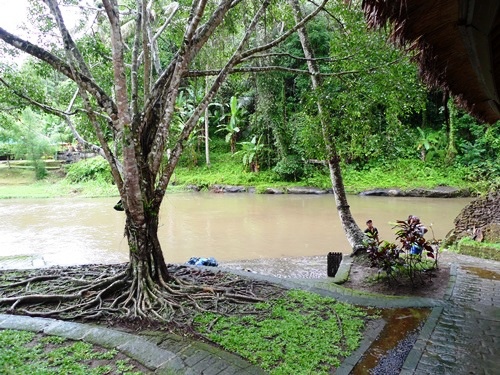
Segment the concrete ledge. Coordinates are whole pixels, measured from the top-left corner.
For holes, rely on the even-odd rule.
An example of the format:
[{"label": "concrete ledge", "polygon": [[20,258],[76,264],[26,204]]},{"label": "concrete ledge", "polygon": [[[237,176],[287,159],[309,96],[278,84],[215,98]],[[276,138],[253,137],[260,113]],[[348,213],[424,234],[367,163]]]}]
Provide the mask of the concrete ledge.
[{"label": "concrete ledge", "polygon": [[338,270],[337,271],[336,276],[331,279],[333,283],[338,284],[342,284],[348,281],[352,264],[353,260],[352,256],[348,255],[344,256],[343,257],[341,263]]},{"label": "concrete ledge", "polygon": [[456,282],[457,276],[457,265],[455,264],[451,264],[449,273],[450,273],[449,279],[448,283],[447,288],[443,297],[444,301],[449,301],[452,297]]},{"label": "concrete ledge", "polygon": [[4,314],[0,314],[0,329],[24,330],[32,332],[42,332],[48,327],[52,325],[59,324],[57,320],[45,318],[37,318],[25,316]]}]

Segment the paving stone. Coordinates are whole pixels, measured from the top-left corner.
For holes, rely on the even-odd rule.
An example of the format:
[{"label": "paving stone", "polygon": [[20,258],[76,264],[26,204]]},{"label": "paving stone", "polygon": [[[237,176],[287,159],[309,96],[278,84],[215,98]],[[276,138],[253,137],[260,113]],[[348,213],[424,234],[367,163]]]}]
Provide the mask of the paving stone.
[{"label": "paving stone", "polygon": [[154,370],[158,368],[175,357],[174,353],[159,348],[153,343],[152,343],[139,337],[135,340],[130,340],[116,348],[128,356],[138,361],[147,367]]},{"label": "paving stone", "polygon": [[179,354],[185,351],[191,344],[188,340],[188,342],[184,341],[184,342],[168,338],[168,339],[164,340],[158,344],[159,347],[173,352]]},{"label": "paving stone", "polygon": [[163,364],[155,370],[155,374],[161,375],[184,374],[187,368],[185,364],[179,357],[175,357],[168,361]]},{"label": "paving stone", "polygon": [[203,360],[209,356],[209,353],[202,351],[197,350],[194,354],[184,359],[184,361],[186,364],[186,365],[191,367],[195,365],[199,362]]},{"label": "paving stone", "polygon": [[201,360],[190,368],[200,374],[204,374],[209,371],[212,367],[216,367],[219,362],[220,364],[220,358],[219,358],[212,356],[207,356]]},{"label": "paving stone", "polygon": [[207,370],[203,371],[203,375],[218,375],[229,367],[229,365],[226,361],[219,360],[218,361],[212,364]]}]

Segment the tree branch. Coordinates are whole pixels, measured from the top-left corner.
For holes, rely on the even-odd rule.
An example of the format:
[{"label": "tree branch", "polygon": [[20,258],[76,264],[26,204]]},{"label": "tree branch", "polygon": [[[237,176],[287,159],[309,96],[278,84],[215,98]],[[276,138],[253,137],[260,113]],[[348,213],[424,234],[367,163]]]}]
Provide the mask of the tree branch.
[{"label": "tree branch", "polygon": [[[138,75],[139,65],[140,35],[142,19],[142,12],[139,12],[136,18],[135,29],[134,42],[132,52],[131,80],[131,100],[130,107],[131,113],[138,113]],[[136,0],[138,9],[141,5],[141,0]]]},{"label": "tree branch", "polygon": [[305,17],[293,27],[289,30],[277,38],[270,42],[266,44],[249,50],[243,53],[241,57],[244,58],[248,57],[262,51],[268,50],[277,45],[286,39],[296,31],[303,26],[320,12],[324,8],[326,4],[329,0],[323,0],[323,2],[312,12]]},{"label": "tree branch", "polygon": [[245,33],[235,51],[215,80],[211,88],[194,110],[191,116],[185,124],[183,129],[173,150],[157,186],[155,190],[155,205],[160,205],[172,174],[183,150],[185,142],[196,125],[202,113],[214,97],[234,66],[241,60],[241,54],[245,45],[246,45],[258,22],[264,14],[271,0],[264,0],[261,6],[254,16]]},{"label": "tree branch", "polygon": [[[319,72],[313,73],[307,70],[301,69],[290,68],[279,66],[270,65],[268,66],[256,66],[236,68],[230,70],[229,74],[244,73],[253,73],[275,71],[289,72],[289,73],[309,75],[314,75],[327,77],[340,76],[351,74],[357,74],[372,71],[377,68],[372,68],[365,71],[361,70],[343,71],[342,72],[326,73]],[[206,70],[202,71],[198,70],[192,70],[187,72],[184,76],[187,77],[196,77],[215,76],[219,74],[221,70]]]},{"label": "tree branch", "polygon": [[69,113],[69,111],[62,111],[55,108],[39,102],[31,98],[12,87],[12,86],[1,77],[0,78],[0,82],[9,89],[13,93],[17,96],[25,100],[31,104],[41,109],[46,112],[60,117],[73,115],[77,113],[76,111]]},{"label": "tree branch", "polygon": [[57,24],[64,42],[64,49],[70,61],[74,60],[78,64],[73,68],[79,68],[87,77],[92,78],[91,73],[84,61],[83,57],[80,52],[73,40],[68,30],[65,25],[58,3],[54,0],[44,0],[51,12],[56,21],[56,25]]},{"label": "tree branch", "polygon": [[68,64],[53,54],[33,44],[10,33],[0,27],[0,39],[20,50],[36,58],[45,62],[59,72],[77,83],[80,82],[81,87],[92,95],[107,114],[112,118],[116,116],[117,110],[115,103],[91,78],[77,72],[74,72]]},{"label": "tree branch", "polygon": [[141,189],[142,176],[139,170],[139,140],[136,133],[137,127],[132,124],[132,119],[129,110],[128,96],[124,60],[124,45],[121,31],[117,0],[103,0],[103,4],[111,26],[111,41],[113,57],[113,67],[114,85],[117,104],[117,111],[118,115],[116,127],[122,132],[123,141],[124,179],[123,189],[120,190],[123,205],[126,211],[136,219],[135,224],[139,226],[144,225],[145,217],[143,199]]},{"label": "tree branch", "polygon": [[143,123],[148,123],[154,114],[155,106],[162,102],[161,107],[156,109],[159,113],[156,114],[161,120],[160,125],[154,130],[146,129],[142,132],[146,137],[154,136],[154,141],[148,155],[148,162],[153,174],[157,174],[160,168],[164,146],[166,141],[166,136],[169,132],[168,128],[174,113],[175,98],[177,95],[179,86],[189,64],[223,20],[225,15],[234,3],[229,0],[223,0],[212,14],[208,21],[196,31],[188,51],[184,50],[182,46],[169,66],[156,82],[151,93],[151,100],[147,103],[143,118]]},{"label": "tree branch", "polygon": [[[272,57],[287,57],[300,61],[307,61],[308,59],[304,57],[296,56],[293,55],[289,53],[270,53],[266,54],[263,54],[253,55],[240,60],[243,62],[250,60]],[[315,58],[316,61],[324,61],[331,62],[344,60],[352,57],[354,55],[350,55],[350,56],[338,59],[333,59],[330,57]]]}]

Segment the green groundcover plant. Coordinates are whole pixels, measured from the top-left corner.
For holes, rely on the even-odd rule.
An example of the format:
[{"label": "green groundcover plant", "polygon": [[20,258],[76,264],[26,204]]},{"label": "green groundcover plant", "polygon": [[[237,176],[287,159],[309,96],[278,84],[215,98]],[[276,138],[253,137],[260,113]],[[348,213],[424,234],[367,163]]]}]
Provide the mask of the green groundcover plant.
[{"label": "green groundcover plant", "polygon": [[11,375],[49,375],[61,374],[84,375],[102,375],[106,374],[125,375],[140,375],[141,372],[134,371],[134,367],[129,363],[129,359],[118,359],[116,350],[106,350],[81,341],[74,341],[55,336],[45,336],[31,332],[11,330],[0,330],[0,374]]},{"label": "green groundcover plant", "polygon": [[197,316],[194,327],[204,336],[228,350],[237,353],[272,374],[329,374],[332,369],[338,367],[343,359],[359,346],[368,313],[363,309],[312,293],[292,289],[282,298],[257,305],[259,313],[255,314],[229,317],[208,313]]}]

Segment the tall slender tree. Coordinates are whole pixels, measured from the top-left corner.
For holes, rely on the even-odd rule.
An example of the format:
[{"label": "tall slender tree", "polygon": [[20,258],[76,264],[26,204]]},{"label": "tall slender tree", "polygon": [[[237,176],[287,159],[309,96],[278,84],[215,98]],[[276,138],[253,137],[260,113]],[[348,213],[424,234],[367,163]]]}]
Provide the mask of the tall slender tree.
[{"label": "tall slender tree", "polygon": [[[338,213],[347,238],[354,251],[363,248],[364,235],[352,216],[348,202],[342,177],[339,154],[336,148],[335,141],[326,122],[327,117],[323,108],[322,100],[320,95],[318,95],[317,104],[318,115],[326,153],[326,159],[328,166]],[[305,26],[298,28],[298,33],[300,41],[307,63],[310,74],[312,87],[315,91],[319,90],[321,86],[320,70],[316,62],[307,31]],[[302,10],[298,0],[289,0],[294,12],[295,22],[299,22],[303,19]]]}]

